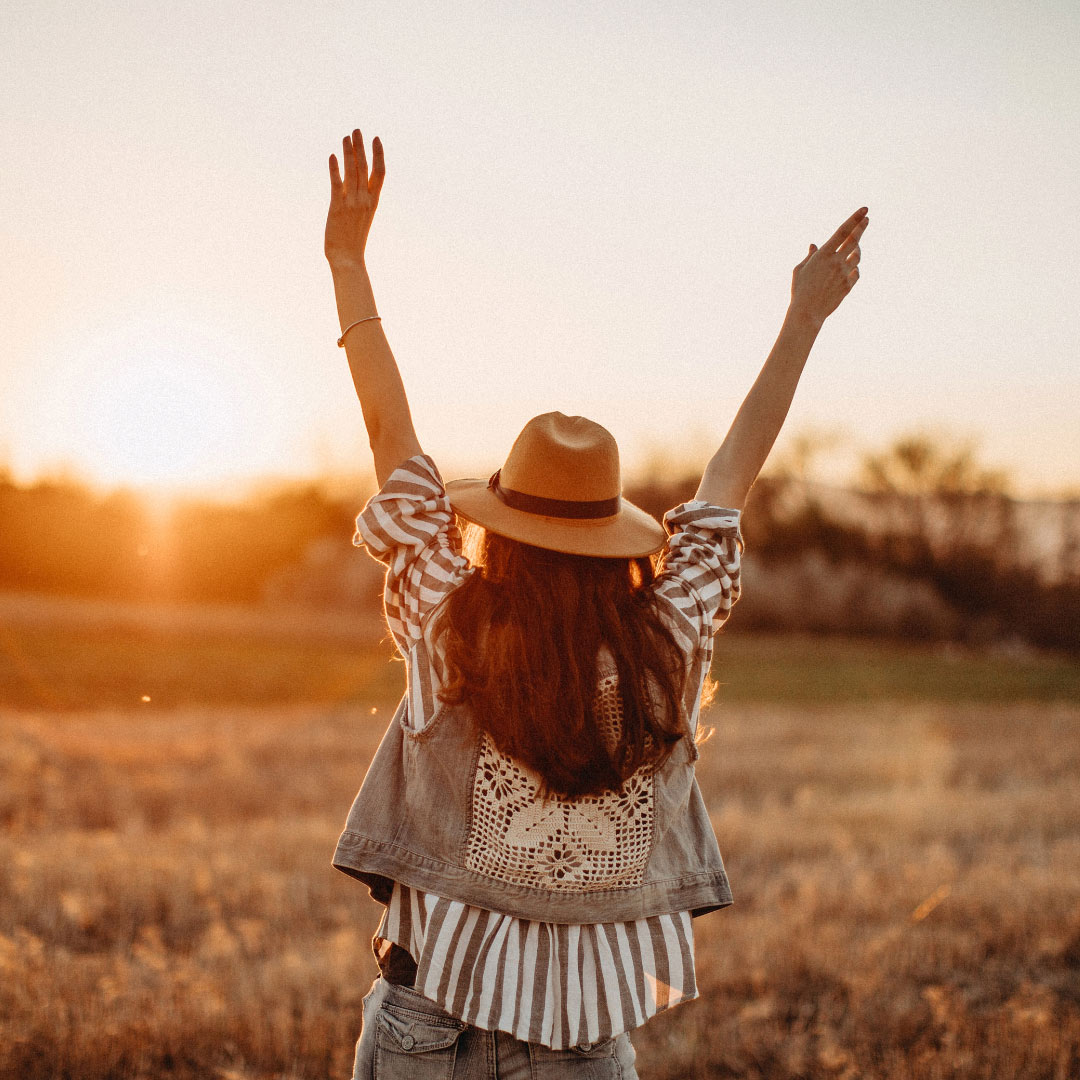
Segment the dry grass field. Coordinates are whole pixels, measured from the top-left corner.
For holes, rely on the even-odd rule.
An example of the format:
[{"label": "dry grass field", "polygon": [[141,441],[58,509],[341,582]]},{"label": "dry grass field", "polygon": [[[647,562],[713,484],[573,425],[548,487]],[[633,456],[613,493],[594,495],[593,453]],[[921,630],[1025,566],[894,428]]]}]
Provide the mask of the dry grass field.
[{"label": "dry grass field", "polygon": [[[1074,663],[988,656],[948,659],[908,650],[772,642],[760,647],[730,637],[721,643],[721,695],[699,773],[732,880],[736,906],[696,922],[700,999],[663,1015],[635,1034],[641,1077],[882,1078],[1065,1078],[1080,1076],[1080,683]],[[368,944],[378,916],[364,889],[328,865],[338,831],[393,704],[397,668],[353,683],[321,667],[320,700],[253,704],[228,699],[203,647],[173,660],[168,685],[189,665],[185,701],[156,686],[150,700],[96,704],[69,670],[61,703],[34,704],[26,671],[48,674],[31,636],[9,637],[0,686],[0,1077],[34,1078],[343,1078],[349,1075],[362,998],[375,972]],[[240,685],[257,685],[249,667],[266,659],[254,645],[228,654]],[[120,682],[133,691],[155,674],[129,652]]]}]

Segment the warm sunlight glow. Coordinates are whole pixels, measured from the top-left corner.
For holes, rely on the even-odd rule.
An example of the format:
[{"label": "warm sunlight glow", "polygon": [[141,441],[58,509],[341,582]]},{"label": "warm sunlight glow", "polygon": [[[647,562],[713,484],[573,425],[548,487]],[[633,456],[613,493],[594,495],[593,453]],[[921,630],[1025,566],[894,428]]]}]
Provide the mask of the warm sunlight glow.
[{"label": "warm sunlight glow", "polygon": [[229,386],[198,362],[184,358],[181,367],[176,356],[144,359],[127,370],[112,372],[108,382],[95,388],[95,412],[100,422],[95,433],[96,450],[102,469],[113,476],[140,483],[177,483],[208,476],[239,438],[238,411],[241,405]]},{"label": "warm sunlight glow", "polygon": [[78,434],[82,451],[76,466],[99,482],[168,489],[208,486],[227,477],[259,469],[257,456],[278,420],[272,397],[252,376],[247,364],[223,355],[227,348],[211,335],[202,337],[188,328],[155,337],[129,328],[89,348],[70,362],[66,414],[63,418]]}]

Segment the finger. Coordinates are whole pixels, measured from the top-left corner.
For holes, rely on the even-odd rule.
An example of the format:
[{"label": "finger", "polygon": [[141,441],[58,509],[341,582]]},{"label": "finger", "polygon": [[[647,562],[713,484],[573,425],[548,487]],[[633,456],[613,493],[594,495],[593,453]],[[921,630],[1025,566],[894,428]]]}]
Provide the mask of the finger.
[{"label": "finger", "polygon": [[858,242],[869,223],[868,217],[864,217],[855,227],[841,245],[839,249],[839,254],[845,257]]},{"label": "finger", "polygon": [[343,142],[344,190],[346,197],[355,191],[356,178],[355,157],[350,137],[344,137]]},{"label": "finger", "polygon": [[846,281],[846,286],[849,291],[859,279],[860,275],[857,265],[847,274]]},{"label": "finger", "polygon": [[867,213],[867,207],[862,207],[848,218],[836,231],[823,247],[827,250],[835,251],[851,232],[856,225]]},{"label": "finger", "polygon": [[361,133],[358,128],[353,130],[352,139],[356,161],[356,182],[358,191],[368,191],[368,169],[365,150]]},{"label": "finger", "polygon": [[845,266],[849,268],[857,266],[861,258],[861,250],[857,245],[847,253],[844,258]]},{"label": "finger", "polygon": [[371,177],[369,184],[369,190],[376,203],[382,188],[385,175],[385,165],[383,147],[380,139],[376,136],[373,140],[372,145],[373,157]]},{"label": "finger", "polygon": [[863,207],[852,215],[843,223],[823,246],[828,251],[836,251],[841,244],[856,230],[863,220],[866,220],[867,208]]},{"label": "finger", "polygon": [[794,269],[796,273],[803,268],[808,262],[817,249],[816,245],[810,243],[808,253],[804,258]]},{"label": "finger", "polygon": [[342,192],[342,180],[336,155],[331,154],[329,160],[329,167],[331,186],[331,200],[334,201],[340,199]]}]

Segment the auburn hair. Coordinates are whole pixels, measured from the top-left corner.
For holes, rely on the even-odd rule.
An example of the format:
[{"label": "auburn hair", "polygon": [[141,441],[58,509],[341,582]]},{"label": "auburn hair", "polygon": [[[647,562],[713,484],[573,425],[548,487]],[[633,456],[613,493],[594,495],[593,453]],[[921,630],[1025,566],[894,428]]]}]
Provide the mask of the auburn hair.
[{"label": "auburn hair", "polygon": [[[683,655],[652,601],[654,566],[651,558],[606,558],[559,553],[516,541],[469,524],[466,545],[476,571],[446,598],[433,629],[446,663],[439,698],[449,704],[465,704],[499,750],[525,764],[541,777],[544,793],[572,799],[617,789],[641,767],[660,768],[681,738],[689,734],[682,703],[687,671]],[[603,730],[597,712],[598,656],[606,644],[617,669],[622,722],[617,733]]]}]

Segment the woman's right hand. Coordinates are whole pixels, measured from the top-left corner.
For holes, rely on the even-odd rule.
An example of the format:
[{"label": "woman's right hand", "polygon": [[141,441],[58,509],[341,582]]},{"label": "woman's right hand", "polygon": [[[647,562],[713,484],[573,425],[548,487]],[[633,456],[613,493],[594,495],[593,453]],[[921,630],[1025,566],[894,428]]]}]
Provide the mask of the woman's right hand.
[{"label": "woman's right hand", "polygon": [[811,243],[808,255],[793,270],[790,313],[799,319],[819,327],[838,306],[859,278],[858,264],[861,256],[859,240],[869,222],[867,207],[862,207],[848,218],[821,248]]},{"label": "woman's right hand", "polygon": [[324,252],[331,266],[363,262],[367,239],[385,176],[385,165],[381,140],[376,136],[372,143],[373,160],[370,177],[361,132],[356,130],[343,139],[344,178],[340,173],[336,155],[331,155],[329,160],[331,195],[324,240]]}]

